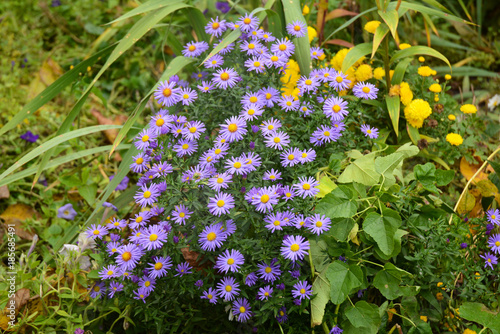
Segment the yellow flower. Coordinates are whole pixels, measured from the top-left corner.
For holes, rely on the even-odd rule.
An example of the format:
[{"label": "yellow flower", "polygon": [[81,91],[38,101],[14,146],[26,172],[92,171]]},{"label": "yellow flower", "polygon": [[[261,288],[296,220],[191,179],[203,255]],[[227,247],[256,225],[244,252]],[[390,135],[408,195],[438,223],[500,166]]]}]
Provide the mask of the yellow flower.
[{"label": "yellow flower", "polygon": [[451,145],[458,146],[462,144],[463,143],[463,139],[460,134],[450,133],[446,136],[446,141],[450,143]]},{"label": "yellow flower", "polygon": [[[397,313],[397,310],[394,308],[392,308],[387,312],[388,316],[388,321],[391,322],[393,317],[394,313]],[[390,311],[392,312],[389,312]]]},{"label": "yellow flower", "polygon": [[382,22],[378,21],[374,20],[376,21],[370,21],[365,24],[364,29],[368,32],[372,34],[375,34],[375,32],[378,27],[381,23]]},{"label": "yellow flower", "polygon": [[442,282],[438,282],[437,285],[437,287],[441,287],[442,290],[445,290],[444,283]]},{"label": "yellow flower", "polygon": [[481,277],[479,272],[475,272],[475,277],[476,279],[480,279]]},{"label": "yellow flower", "polygon": [[394,70],[390,70],[389,72],[390,76],[390,79],[391,81],[394,73]]},{"label": "yellow flower", "polygon": [[357,82],[356,79],[355,73],[355,69],[352,65],[345,73],[346,77],[346,79],[351,81],[349,85],[350,88],[352,89]]},{"label": "yellow flower", "polygon": [[391,87],[389,91],[389,96],[399,96],[400,94],[400,85],[395,85],[391,86]]},{"label": "yellow flower", "polygon": [[452,78],[450,74],[446,74],[445,76],[445,80],[450,80]]},{"label": "yellow flower", "polygon": [[465,334],[477,334],[476,331],[468,329],[464,329],[466,330],[462,333]]},{"label": "yellow flower", "polygon": [[339,92],[338,91],[338,96],[346,96],[347,94],[347,90],[343,90]]},{"label": "yellow flower", "polygon": [[343,61],[345,57],[349,51],[349,49],[340,49],[331,60],[330,62],[331,64],[335,69],[335,70],[340,71],[342,66]]},{"label": "yellow flower", "polygon": [[451,122],[452,121],[456,120],[456,116],[452,114],[450,114],[449,116],[448,114],[448,118]]},{"label": "yellow flower", "polygon": [[[322,61],[323,60],[327,57],[326,56],[324,52],[322,53],[321,54],[318,58],[318,60]],[[321,67],[323,67],[322,65]]]},{"label": "yellow flower", "polygon": [[310,10],[308,6],[306,4],[303,8],[303,12],[302,12],[304,16],[308,14],[309,14]]},{"label": "yellow flower", "polygon": [[361,81],[365,81],[371,79],[373,76],[372,69],[370,65],[364,64],[358,67],[355,73],[356,80]]},{"label": "yellow flower", "polygon": [[464,104],[466,105],[462,105],[460,109],[463,113],[469,114],[473,114],[477,112],[477,108],[474,105],[470,104]]},{"label": "yellow flower", "polygon": [[427,77],[432,75],[432,69],[430,67],[426,66],[422,66],[418,68],[418,74],[424,77]]},{"label": "yellow flower", "polygon": [[436,74],[437,76],[437,71],[433,70],[431,70],[431,75],[435,76]]},{"label": "yellow flower", "polygon": [[425,63],[425,58],[422,56],[421,56],[418,58],[419,62],[423,63],[424,61]]},{"label": "yellow flower", "polygon": [[433,83],[435,84],[432,84],[429,88],[430,91],[436,93],[440,93],[442,90],[441,86],[437,83]]},{"label": "yellow flower", "polygon": [[428,320],[427,316],[425,316],[421,315],[420,318],[422,320],[425,322],[429,321]]},{"label": "yellow flower", "polygon": [[406,107],[413,99],[413,94],[410,88],[408,83],[404,82],[403,81],[400,85],[400,93],[401,101]]},{"label": "yellow flower", "polygon": [[399,45],[399,49],[402,50],[406,49],[411,47],[411,45],[407,43],[402,43]]},{"label": "yellow flower", "polygon": [[439,301],[443,300],[444,298],[443,294],[440,292],[436,294],[436,299]]},{"label": "yellow flower", "polygon": [[378,67],[374,69],[373,73],[373,77],[378,80],[380,80],[385,76],[385,72],[384,68],[380,67]]},{"label": "yellow flower", "polygon": [[318,36],[316,29],[310,26],[308,26],[307,29],[308,33],[309,43],[311,43],[314,38]]},{"label": "yellow flower", "polygon": [[412,126],[416,128],[420,128],[423,126],[423,122],[426,118],[430,116],[432,112],[432,110],[428,102],[421,99],[412,100],[404,110],[405,117]]},{"label": "yellow flower", "polygon": [[437,94],[435,94],[434,100],[435,102],[439,102],[439,95]]}]

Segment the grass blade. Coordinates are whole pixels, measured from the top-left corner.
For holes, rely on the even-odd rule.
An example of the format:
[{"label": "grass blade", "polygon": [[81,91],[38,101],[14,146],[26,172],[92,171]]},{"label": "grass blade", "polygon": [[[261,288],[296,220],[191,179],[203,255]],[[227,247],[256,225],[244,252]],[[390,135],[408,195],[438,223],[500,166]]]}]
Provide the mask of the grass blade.
[{"label": "grass blade", "polygon": [[402,82],[408,66],[412,60],[412,58],[407,58],[399,62],[394,71],[391,82],[392,85],[398,85]]},{"label": "grass blade", "polygon": [[[471,25],[476,25],[471,22],[445,12],[418,4],[402,1],[400,5],[400,9],[412,10],[430,15],[434,15],[448,20],[453,21],[464,23]],[[397,2],[391,2],[388,7],[388,9],[395,9]]]},{"label": "grass blade", "polygon": [[207,21],[205,17],[200,10],[194,7],[189,7],[182,10],[185,15],[193,28],[199,41],[203,41],[208,42],[210,38],[208,34],[205,32],[205,28]]},{"label": "grass blade", "polygon": [[371,58],[373,58],[380,45],[380,44],[389,31],[389,27],[385,24],[380,24],[377,28],[374,35],[373,42],[373,46],[372,51]]},{"label": "grass blade", "polygon": [[[310,46],[308,37],[306,32],[305,36],[298,38],[292,38],[295,45],[295,57],[299,66],[301,74],[302,75],[308,76],[312,68],[311,63]],[[291,0],[282,0],[286,23],[287,24],[297,21],[303,22],[306,27],[307,23],[304,18],[302,14],[302,10],[300,7],[300,2]]]},{"label": "grass blade", "polygon": [[108,25],[111,24],[145,13],[162,8],[168,5],[168,6],[172,5],[176,3],[181,3],[185,0],[151,0],[144,3],[116,19],[106,24]]},{"label": "grass blade", "polygon": [[410,57],[417,55],[426,55],[434,57],[443,60],[451,69],[451,65],[447,58],[439,52],[429,47],[425,46],[413,46],[403,50],[396,51],[390,60],[391,65],[395,61],[403,58]]},{"label": "grass blade", "polygon": [[373,43],[362,43],[357,45],[348,52],[343,61],[342,66],[342,72],[344,73],[361,58],[371,53],[373,48]]},{"label": "grass blade", "polygon": [[391,97],[386,97],[386,101],[389,114],[394,130],[396,134],[397,137],[398,135],[399,120],[400,114],[400,100],[399,96],[395,96]]}]

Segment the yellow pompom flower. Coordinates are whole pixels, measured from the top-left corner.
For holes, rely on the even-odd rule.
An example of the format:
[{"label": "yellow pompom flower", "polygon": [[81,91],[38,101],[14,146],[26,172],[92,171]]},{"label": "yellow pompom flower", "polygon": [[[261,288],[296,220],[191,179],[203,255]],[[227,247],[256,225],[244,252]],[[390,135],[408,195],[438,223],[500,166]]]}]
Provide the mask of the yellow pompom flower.
[{"label": "yellow pompom flower", "polygon": [[442,301],[444,298],[443,294],[440,292],[436,294],[436,298],[438,301]]},{"label": "yellow pompom flower", "polygon": [[399,45],[399,49],[402,50],[406,49],[411,47],[411,45],[407,43],[402,43]]},{"label": "yellow pompom flower", "polygon": [[436,93],[440,93],[442,90],[441,86],[437,83],[433,83],[435,84],[432,84],[429,88],[430,91]]},{"label": "yellow pompom flower", "polygon": [[442,282],[438,282],[437,285],[437,287],[441,287],[442,290],[445,290],[444,283]]},{"label": "yellow pompom flower", "polygon": [[418,58],[419,62],[423,63],[424,61],[425,63],[425,58],[422,56],[421,56]]},{"label": "yellow pompom flower", "polygon": [[463,139],[461,135],[453,133],[449,133],[446,137],[446,141],[450,143],[451,145],[458,146],[462,144],[463,143]]},{"label": "yellow pompom flower", "polygon": [[352,65],[345,73],[347,80],[349,80],[351,81],[349,85],[350,88],[352,89],[357,82],[355,74],[355,69]]},{"label": "yellow pompom flower", "polygon": [[330,62],[332,66],[335,70],[340,71],[342,66],[343,61],[345,57],[349,51],[349,49],[340,49],[331,60]]},{"label": "yellow pompom flower", "polygon": [[389,90],[389,96],[399,96],[400,94],[400,85],[392,85]]},{"label": "yellow pompom flower", "polygon": [[310,26],[308,26],[307,29],[309,41],[310,44],[314,38],[318,36],[316,29]]},{"label": "yellow pompom flower", "polygon": [[422,321],[427,322],[428,320],[427,316],[421,315],[420,318]]},{"label": "yellow pompom flower", "polygon": [[467,329],[464,330],[463,334],[477,334],[476,331],[472,330],[467,328]]},{"label": "yellow pompom flower", "polygon": [[400,93],[401,101],[405,107],[406,106],[413,100],[413,94],[410,88],[408,83],[404,82],[403,81],[400,85]]},{"label": "yellow pompom flower", "polygon": [[474,105],[470,104],[464,104],[466,105],[462,105],[460,109],[463,113],[469,114],[473,114],[477,112],[477,108]]},{"label": "yellow pompom flower", "polygon": [[378,21],[374,20],[375,21],[370,21],[365,24],[364,29],[368,32],[372,34],[375,34],[375,32],[378,27],[381,23],[382,22]]},{"label": "yellow pompom flower", "polygon": [[303,10],[303,12],[302,12],[304,16],[310,13],[310,10],[308,6],[306,5],[304,5]]},{"label": "yellow pompom flower", "polygon": [[456,116],[452,114],[450,114],[449,116],[448,114],[448,118],[451,122],[452,121],[456,120]]},{"label": "yellow pompom flower", "polygon": [[445,80],[451,80],[452,76],[450,74],[446,74],[445,76]]},{"label": "yellow pompom flower", "polygon": [[374,69],[373,73],[373,77],[378,80],[380,80],[385,76],[385,72],[384,68],[380,67],[378,67]]},{"label": "yellow pompom flower", "polygon": [[432,110],[428,102],[421,99],[415,99],[409,103],[404,110],[405,117],[410,125],[416,128],[421,128],[423,125],[423,121],[431,115]]},{"label": "yellow pompom flower", "polygon": [[359,81],[365,81],[371,79],[373,76],[372,68],[371,66],[367,64],[363,64],[358,67],[355,73],[356,80]]},{"label": "yellow pompom flower", "polygon": [[435,102],[439,102],[439,95],[437,94],[435,94],[434,99]]},{"label": "yellow pompom flower", "polygon": [[431,70],[431,75],[435,76],[436,74],[437,76],[437,71],[433,70]]},{"label": "yellow pompom flower", "polygon": [[[321,54],[318,58],[318,60],[322,61],[323,60],[327,57],[326,56],[324,52],[322,53]],[[321,67],[323,67],[322,65]]]},{"label": "yellow pompom flower", "polygon": [[424,77],[428,77],[432,75],[432,69],[430,67],[426,66],[422,66],[418,68],[418,74]]}]

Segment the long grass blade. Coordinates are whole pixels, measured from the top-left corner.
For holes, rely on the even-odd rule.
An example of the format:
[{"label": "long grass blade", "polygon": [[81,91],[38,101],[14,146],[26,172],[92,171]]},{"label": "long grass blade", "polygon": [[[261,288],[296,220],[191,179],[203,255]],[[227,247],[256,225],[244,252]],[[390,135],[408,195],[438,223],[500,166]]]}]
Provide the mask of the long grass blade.
[{"label": "long grass blade", "polygon": [[144,3],[116,19],[106,24],[111,24],[142,14],[155,10],[161,9],[163,7],[172,5],[176,3],[181,3],[185,0],[151,0]]},{"label": "long grass blade", "polygon": [[[293,42],[295,45],[295,57],[299,66],[302,75],[308,76],[312,68],[311,63],[310,46],[307,34],[305,36],[298,38],[293,38]],[[300,2],[291,0],[282,0],[284,10],[286,25],[296,21],[302,22],[307,26],[305,19],[302,14],[302,10],[300,7]]]},{"label": "long grass blade", "polygon": [[413,46],[403,50],[396,51],[390,60],[391,65],[395,61],[403,58],[410,57],[417,55],[426,55],[434,57],[443,60],[451,69],[451,65],[448,59],[443,55],[439,52],[431,48],[424,46]]},{"label": "long grass blade", "polygon": [[326,41],[330,40],[333,35],[344,29],[354,22],[359,18],[369,13],[377,10],[377,7],[373,7],[357,15],[351,19],[349,20],[334,31],[327,37],[325,38],[323,43],[322,45],[326,43]]}]

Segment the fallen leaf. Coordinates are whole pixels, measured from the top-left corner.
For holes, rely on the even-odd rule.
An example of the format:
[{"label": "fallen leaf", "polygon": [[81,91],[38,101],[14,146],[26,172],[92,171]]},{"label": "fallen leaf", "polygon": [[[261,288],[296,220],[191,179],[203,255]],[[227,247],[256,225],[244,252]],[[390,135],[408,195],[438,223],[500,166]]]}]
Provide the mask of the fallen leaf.
[{"label": "fallen leaf", "polygon": [[[114,118],[114,120],[108,118],[101,114],[97,109],[93,108],[91,112],[92,114],[97,120],[100,125],[121,125],[125,123],[128,117],[124,115],[119,115]],[[114,143],[114,142],[119,131],[119,129],[111,129],[109,130],[105,130],[104,133],[107,139],[111,144]]]},{"label": "fallen leaf", "polygon": [[5,185],[0,187],[0,199],[6,199],[10,197],[10,193],[9,189],[7,185]]},{"label": "fallen leaf", "polygon": [[353,46],[355,45],[347,41],[339,39],[333,39],[325,42],[326,44],[337,45],[349,48],[355,47]]},{"label": "fallen leaf", "polygon": [[475,197],[467,190],[466,190],[464,195],[459,203],[458,202],[457,210],[459,214],[464,214],[470,212],[474,208],[476,201]]},{"label": "fallen leaf", "polygon": [[485,197],[491,197],[495,196],[498,192],[498,189],[495,184],[494,184],[488,179],[484,180],[478,181],[476,185],[480,191],[482,196]]},{"label": "fallen leaf", "polygon": [[[460,162],[460,171],[465,178],[466,178],[468,182],[478,170],[481,166],[483,162],[477,157],[475,158],[478,162],[478,164],[469,164],[465,157],[462,157],[461,161]],[[472,183],[476,184],[478,181],[485,180],[488,178],[488,174],[483,171],[481,171],[474,179]],[[487,170],[489,170],[488,167]]]},{"label": "fallen leaf", "polygon": [[[10,298],[5,307],[0,314],[0,328],[5,331],[9,329],[9,323],[12,319],[8,317],[10,314],[10,310],[7,308],[11,305],[11,301],[14,301],[14,307],[15,305],[14,314],[15,317],[18,314],[20,309],[27,303],[30,298],[30,294],[29,289],[23,288],[17,291],[16,291],[15,295]],[[17,320],[15,322],[17,325]]]},{"label": "fallen leaf", "polygon": [[27,205],[23,204],[15,204],[9,206],[0,216],[7,228],[10,224],[14,225],[16,231],[16,235],[23,239],[33,240],[33,232],[25,230],[22,223],[28,219],[34,217],[39,218],[39,214],[34,209]]},{"label": "fallen leaf", "polygon": [[62,69],[52,58],[48,58],[42,65],[39,72],[40,75],[40,79],[45,86],[48,86],[52,84],[57,78],[63,74],[63,70]]}]

